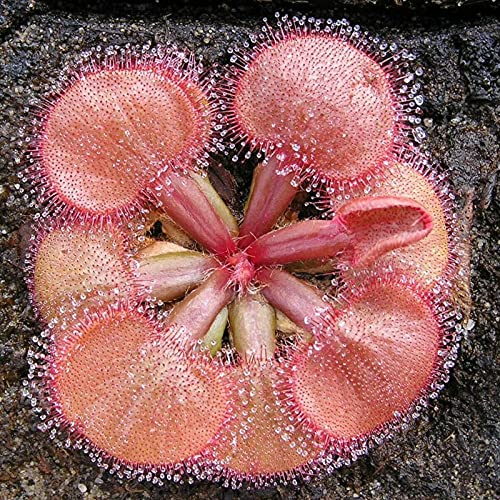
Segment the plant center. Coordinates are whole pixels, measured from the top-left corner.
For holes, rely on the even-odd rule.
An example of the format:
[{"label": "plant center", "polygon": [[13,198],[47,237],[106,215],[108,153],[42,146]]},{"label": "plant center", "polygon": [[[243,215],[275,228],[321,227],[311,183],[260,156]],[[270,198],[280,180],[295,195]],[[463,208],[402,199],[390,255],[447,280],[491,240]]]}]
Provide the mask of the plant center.
[{"label": "plant center", "polygon": [[226,264],[232,272],[231,281],[236,288],[241,293],[247,290],[256,273],[255,267],[250,258],[244,251],[239,251],[226,258]]}]

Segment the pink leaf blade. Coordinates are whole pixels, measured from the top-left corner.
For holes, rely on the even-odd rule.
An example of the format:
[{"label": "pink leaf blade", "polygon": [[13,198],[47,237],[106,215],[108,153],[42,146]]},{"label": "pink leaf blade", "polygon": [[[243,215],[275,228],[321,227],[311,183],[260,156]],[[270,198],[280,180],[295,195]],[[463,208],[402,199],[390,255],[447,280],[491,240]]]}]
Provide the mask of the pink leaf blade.
[{"label": "pink leaf blade", "polygon": [[352,252],[348,260],[353,267],[362,267],[370,265],[381,256],[394,249],[406,246],[421,240],[429,234],[433,226],[432,218],[422,205],[410,198],[386,196],[388,197],[377,197],[361,198],[348,203],[338,211],[337,216],[351,235]]},{"label": "pink leaf blade", "polygon": [[432,391],[432,383],[439,375],[439,351],[443,330],[434,302],[416,288],[405,284],[395,276],[389,276],[382,280],[374,274],[360,290],[350,290],[344,298],[346,303],[332,323],[330,332],[325,331],[318,334],[320,342],[298,355],[293,377],[293,397],[304,418],[317,429],[328,434],[332,439],[341,441],[364,437],[397,422],[401,416],[407,414],[418,399]]}]

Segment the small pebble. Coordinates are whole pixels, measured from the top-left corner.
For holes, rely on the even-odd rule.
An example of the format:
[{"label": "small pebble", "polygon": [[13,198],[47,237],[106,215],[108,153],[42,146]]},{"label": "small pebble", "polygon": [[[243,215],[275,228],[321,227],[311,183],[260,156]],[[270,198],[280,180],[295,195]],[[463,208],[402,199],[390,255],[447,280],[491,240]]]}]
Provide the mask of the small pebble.
[{"label": "small pebble", "polygon": [[85,484],[81,483],[79,483],[77,487],[78,487],[78,490],[82,493],[86,493],[87,491],[87,486]]},{"label": "small pebble", "polygon": [[469,319],[465,327],[465,328],[467,331],[471,331],[474,327],[475,325],[475,321],[473,319]]}]

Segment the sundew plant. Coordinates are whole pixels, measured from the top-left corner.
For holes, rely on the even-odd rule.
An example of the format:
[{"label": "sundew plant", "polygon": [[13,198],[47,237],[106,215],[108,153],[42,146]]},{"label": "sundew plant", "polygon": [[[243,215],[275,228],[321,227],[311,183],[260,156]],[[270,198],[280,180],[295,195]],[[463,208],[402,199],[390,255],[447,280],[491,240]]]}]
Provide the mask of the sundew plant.
[{"label": "sundew plant", "polygon": [[[234,488],[308,480],[350,463],[401,428],[406,428],[443,386],[456,356],[460,334],[455,282],[466,266],[461,256],[453,195],[440,169],[418,148],[422,138],[420,69],[413,55],[346,22],[277,16],[243,45],[228,49],[227,65],[204,69],[192,55],[172,45],[150,48],[113,47],[88,51],[38,107],[30,164],[23,174],[39,204],[26,266],[31,298],[43,330],[28,353],[31,367],[26,392],[40,418],[40,428],[62,445],[82,450],[101,467],[118,476],[154,482],[212,480]],[[256,163],[249,195],[242,213],[233,213],[206,175],[217,161],[237,172],[248,168]]]}]

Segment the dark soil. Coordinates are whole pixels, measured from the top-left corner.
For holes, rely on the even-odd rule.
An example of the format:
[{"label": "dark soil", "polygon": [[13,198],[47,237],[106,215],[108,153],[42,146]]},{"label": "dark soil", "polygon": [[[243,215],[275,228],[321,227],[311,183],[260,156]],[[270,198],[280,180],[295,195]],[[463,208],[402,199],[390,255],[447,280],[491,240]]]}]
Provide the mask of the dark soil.
[{"label": "dark soil", "polygon": [[[0,499],[153,498],[369,498],[396,499],[415,498],[458,499],[499,498],[499,444],[498,347],[500,308],[498,299],[500,231],[500,192],[497,187],[499,166],[498,121],[500,114],[500,23],[494,4],[487,2],[464,2],[452,0],[396,1],[345,0],[314,10],[312,2],[290,3],[261,2],[238,8],[229,3],[202,7],[189,2],[171,6],[162,2],[129,4],[88,2],[82,7],[56,2],[2,0],[0,7],[0,295]],[[38,429],[28,401],[21,397],[22,385],[27,376],[26,354],[32,336],[38,333],[23,277],[23,254],[33,212],[32,196],[19,187],[17,172],[21,169],[29,144],[23,139],[32,119],[26,110],[33,98],[48,90],[51,80],[56,80],[63,65],[84,49],[101,45],[174,41],[203,56],[207,65],[227,62],[226,48],[259,26],[262,15],[272,16],[276,8],[286,6],[288,12],[335,18],[343,17],[416,52],[424,69],[425,123],[429,137],[425,146],[449,174],[460,200],[473,198],[474,216],[471,233],[473,309],[456,367],[445,390],[426,414],[408,431],[370,453],[352,466],[298,487],[285,486],[263,491],[228,491],[215,484],[171,485],[159,489],[146,484],[122,482],[101,472],[79,453],[58,448]],[[243,190],[243,182],[248,176],[236,175]]]}]

